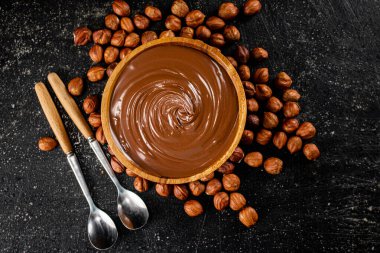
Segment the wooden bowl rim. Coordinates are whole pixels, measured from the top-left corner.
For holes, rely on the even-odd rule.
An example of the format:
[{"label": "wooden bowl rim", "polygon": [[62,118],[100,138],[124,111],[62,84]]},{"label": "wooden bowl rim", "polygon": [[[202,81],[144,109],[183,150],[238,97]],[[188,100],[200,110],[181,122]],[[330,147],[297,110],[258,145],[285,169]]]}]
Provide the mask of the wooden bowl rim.
[{"label": "wooden bowl rim", "polygon": [[[119,63],[108,80],[103,93],[101,107],[101,118],[104,134],[109,146],[117,158],[124,166],[132,171],[139,176],[153,182],[168,184],[182,184],[195,181],[210,174],[219,168],[232,154],[239,143],[244,130],[247,114],[245,93],[239,76],[235,69],[228,59],[217,48],[210,46],[199,40],[174,37],[176,38],[165,38],[154,40],[136,48],[125,58]],[[239,107],[237,123],[237,131],[232,143],[225,153],[209,167],[201,172],[194,175],[182,178],[176,178],[160,177],[149,173],[140,168],[132,161],[127,158],[123,153],[124,151],[117,145],[112,136],[110,124],[110,106],[113,93],[118,79],[121,73],[130,60],[145,50],[154,47],[161,45],[176,45],[188,47],[196,49],[208,55],[224,68],[234,85],[237,95],[238,103]]]}]

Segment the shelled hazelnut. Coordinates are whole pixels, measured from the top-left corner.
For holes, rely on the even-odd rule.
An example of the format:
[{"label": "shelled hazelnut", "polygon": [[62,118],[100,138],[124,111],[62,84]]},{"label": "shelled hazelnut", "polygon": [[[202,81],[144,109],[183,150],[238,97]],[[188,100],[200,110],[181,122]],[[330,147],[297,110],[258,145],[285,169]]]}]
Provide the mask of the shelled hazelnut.
[{"label": "shelled hazelnut", "polygon": [[265,49],[258,47],[257,47],[253,49],[251,53],[252,58],[258,61],[265,60],[263,59],[268,59],[269,55],[267,51]]},{"label": "shelled hazelnut", "polygon": [[155,187],[156,193],[162,197],[167,197],[171,194],[172,190],[172,185],[164,184],[157,183]]},{"label": "shelled hazelnut", "polygon": [[192,11],[191,11],[187,14],[185,19],[187,26],[194,28],[198,27],[200,25],[204,22],[205,16],[200,10],[194,10]]},{"label": "shelled hazelnut", "polygon": [[131,11],[130,8],[129,4],[122,0],[114,0],[113,4],[112,2],[112,6],[114,13],[115,13],[120,16],[129,16]]},{"label": "shelled hazelnut", "polygon": [[206,187],[204,184],[199,181],[193,181],[195,182],[190,182],[189,184],[189,188],[192,194],[192,195],[197,196],[199,196],[205,191]]},{"label": "shelled hazelnut", "polygon": [[278,148],[278,149],[282,149],[286,144],[287,142],[287,138],[288,140],[286,133],[285,133],[281,131],[280,132],[276,132],[274,136],[273,137],[273,142],[274,146]]},{"label": "shelled hazelnut", "polygon": [[89,95],[84,99],[83,104],[83,109],[86,114],[89,114],[94,112],[98,109],[100,102],[99,104],[99,99],[97,95]]},{"label": "shelled hazelnut", "polygon": [[291,136],[293,137],[290,137],[287,143],[287,148],[291,155],[301,150],[302,148],[302,139],[300,137],[296,136]]},{"label": "shelled hazelnut", "polygon": [[104,60],[106,64],[110,64],[116,61],[119,55],[119,49],[113,46],[110,46],[106,48],[104,52]]},{"label": "shelled hazelnut", "polygon": [[103,129],[101,125],[100,127],[97,128],[95,136],[97,141],[101,144],[103,145],[107,143],[107,141],[104,135]]},{"label": "shelled hazelnut", "polygon": [[305,140],[308,140],[313,138],[316,134],[316,129],[312,123],[308,122],[305,122],[301,124],[296,133],[296,135],[300,137]]},{"label": "shelled hazelnut", "polygon": [[298,93],[299,92],[293,89],[290,89],[286,90],[283,94],[283,98],[282,96],[283,101],[287,102],[289,101],[293,102],[297,102],[301,97],[302,96]]},{"label": "shelled hazelnut", "polygon": [[54,149],[54,148],[58,146],[58,142],[53,138],[49,137],[41,137],[38,141],[38,146],[41,151],[50,151]]},{"label": "shelled hazelnut", "polygon": [[243,81],[242,83],[243,85],[246,97],[249,97],[247,98],[253,97],[256,93],[256,89],[252,82],[247,81]]},{"label": "shelled hazelnut", "polygon": [[82,94],[84,86],[83,79],[80,77],[74,77],[68,84],[68,92],[73,96],[80,96]]},{"label": "shelled hazelnut", "polygon": [[186,185],[182,184],[180,185],[174,185],[173,189],[173,193],[176,198],[180,200],[184,200],[188,198],[189,193],[187,188]]},{"label": "shelled hazelnut", "polygon": [[161,11],[157,7],[151,6],[146,6],[144,11],[145,15],[153,21],[160,21],[162,19],[162,15]]},{"label": "shelled hazelnut", "polygon": [[230,173],[232,174],[227,174],[223,175],[222,181],[224,189],[231,192],[236,191],[239,189],[240,185],[240,180],[238,176],[234,174]]},{"label": "shelled hazelnut", "polygon": [[183,37],[192,39],[194,36],[194,29],[190,27],[182,27],[181,31],[180,32],[180,37]]},{"label": "shelled hazelnut", "polygon": [[276,175],[279,174],[282,170],[283,166],[283,162],[279,158],[273,157],[269,157],[271,158],[266,159],[264,163],[264,168],[267,173],[272,175]]},{"label": "shelled hazelnut", "polygon": [[201,178],[200,181],[205,182],[209,181],[214,178],[214,172],[211,173],[206,176]]},{"label": "shelled hazelnut", "polygon": [[175,37],[175,36],[174,32],[170,30],[165,30],[167,31],[162,31],[160,34],[159,38],[171,38]]},{"label": "shelled hazelnut", "polygon": [[124,49],[120,50],[120,52],[119,56],[120,60],[123,60],[126,56],[132,52],[132,49],[128,48],[122,48]]},{"label": "shelled hazelnut", "polygon": [[208,195],[214,195],[220,191],[221,191],[222,187],[222,183],[216,178],[214,178],[208,182],[206,186],[205,193]]},{"label": "shelled hazelnut", "polygon": [[117,62],[115,62],[111,63],[108,67],[107,66],[106,73],[109,78],[112,74],[117,65]]},{"label": "shelled hazelnut", "polygon": [[245,129],[243,132],[242,137],[240,141],[241,144],[244,145],[248,146],[252,144],[254,139],[254,135],[253,131]]},{"label": "shelled hazelnut", "polygon": [[102,80],[104,76],[105,68],[104,68],[101,66],[96,66],[92,67],[88,70],[87,75],[88,80],[92,82],[96,82]]},{"label": "shelled hazelnut", "polygon": [[73,34],[74,40],[74,44],[82,46],[87,44],[91,39],[92,32],[89,28],[85,27],[79,27],[75,29]]},{"label": "shelled hazelnut", "polygon": [[141,43],[144,44],[145,44],[156,39],[158,39],[156,32],[152,31],[148,31],[144,32],[141,36]]},{"label": "shelled hazelnut", "polygon": [[282,124],[282,130],[288,134],[293,132],[297,130],[299,126],[299,121],[295,118],[287,118],[289,119],[285,119]]},{"label": "shelled hazelnut", "polygon": [[215,16],[211,16],[206,20],[206,24],[209,29],[212,30],[212,31],[221,29],[225,27],[225,23],[223,19],[220,18]]},{"label": "shelled hazelnut", "polygon": [[115,156],[112,156],[110,162],[112,168],[115,173],[123,173],[125,168],[124,167],[120,162]]},{"label": "shelled hazelnut", "polygon": [[134,26],[132,19],[128,17],[123,17],[120,21],[120,25],[121,29],[125,30],[126,32],[130,33],[134,32],[135,29]]},{"label": "shelled hazelnut", "polygon": [[261,145],[267,145],[270,141],[272,137],[272,132],[266,129],[262,129],[258,131],[256,135],[256,142]]},{"label": "shelled hazelnut", "polygon": [[230,161],[232,162],[239,163],[244,157],[244,152],[239,146],[237,147],[236,147],[234,151],[230,157],[229,158]]},{"label": "shelled hazelnut", "polygon": [[182,26],[181,23],[181,21],[177,16],[173,15],[168,15],[165,21],[165,27],[169,30],[171,30],[175,32],[178,31],[180,31]]},{"label": "shelled hazelnut", "polygon": [[237,211],[238,211],[243,208],[246,204],[246,200],[244,196],[240,193],[236,192],[234,192],[230,194],[230,200],[229,205],[232,210]]},{"label": "shelled hazelnut", "polygon": [[242,224],[249,228],[256,224],[256,223],[258,220],[258,215],[255,209],[251,207],[247,206],[249,207],[246,207],[239,212],[239,219]]},{"label": "shelled hazelnut", "polygon": [[137,46],[140,42],[140,37],[137,33],[131,32],[133,33],[128,34],[125,39],[124,46],[129,48],[133,48],[137,47]]},{"label": "shelled hazelnut", "polygon": [[199,216],[199,215],[203,213],[203,208],[201,204],[198,201],[194,200],[190,200],[186,202],[185,202],[184,206],[184,210],[188,216],[193,217]]},{"label": "shelled hazelnut", "polygon": [[244,159],[244,162],[251,167],[256,168],[260,167],[262,165],[263,161],[263,155],[259,152],[251,152],[247,154]]},{"label": "shelled hazelnut", "polygon": [[303,149],[303,153],[308,160],[312,160],[313,161],[319,158],[320,156],[320,152],[318,148],[315,144],[311,143],[307,144],[306,144]]},{"label": "shelled hazelnut", "polygon": [[110,42],[112,46],[118,47],[122,47],[124,45],[126,34],[124,30],[120,30],[116,31],[113,35],[111,39],[111,42]]},{"label": "shelled hazelnut", "polygon": [[257,129],[260,125],[260,119],[257,115],[253,114],[251,114],[247,116],[247,123],[246,123],[249,128],[252,129]]},{"label": "shelled hazelnut", "polygon": [[102,61],[103,57],[103,49],[100,45],[96,44],[94,44],[89,51],[89,55],[91,59],[94,63],[98,63]]},{"label": "shelled hazelnut", "polygon": [[220,173],[225,174],[229,174],[233,172],[235,167],[236,166],[232,163],[228,161],[226,162],[219,167],[217,171]]},{"label": "shelled hazelnut", "polygon": [[94,43],[102,45],[108,44],[110,41],[112,36],[112,32],[108,29],[102,29],[94,32],[92,38],[93,36],[93,39]]},{"label": "shelled hazelnut", "polygon": [[126,169],[126,174],[130,177],[135,177],[138,175],[134,173],[131,169],[127,168]]},{"label": "shelled hazelnut", "polygon": [[295,117],[300,114],[300,109],[299,105],[295,102],[286,102],[283,108],[283,113],[286,118],[291,118]]},{"label": "shelled hazelnut", "polygon": [[141,14],[136,14],[133,18],[133,22],[136,28],[142,30],[146,30],[149,26],[150,22],[148,18],[145,16]]},{"label": "shelled hazelnut", "polygon": [[219,7],[218,12],[218,16],[223,19],[226,20],[231,20],[235,18],[238,15],[239,11],[238,7],[236,7],[233,3],[229,2],[223,2]]},{"label": "shelled hazelnut", "polygon": [[185,17],[189,12],[189,8],[186,2],[182,0],[175,0],[172,5],[171,8],[171,12],[175,15],[181,18]]},{"label": "shelled hazelnut", "polygon": [[101,115],[99,113],[93,112],[91,113],[90,114],[88,120],[89,123],[92,127],[97,128],[101,126]]},{"label": "shelled hazelnut", "polygon": [[231,56],[227,56],[227,58],[229,61],[233,66],[233,67],[237,68],[238,66],[238,64],[236,60],[232,57]]},{"label": "shelled hazelnut", "polygon": [[211,35],[210,40],[211,45],[218,47],[223,47],[226,43],[225,39],[224,38],[223,34],[219,33],[215,33]]},{"label": "shelled hazelnut", "polygon": [[222,211],[223,210],[227,207],[228,207],[229,203],[229,197],[227,193],[225,192],[220,192],[215,195],[214,196],[213,200],[214,204],[214,206],[218,211]]},{"label": "shelled hazelnut", "polygon": [[272,129],[276,128],[279,122],[277,115],[271,112],[264,112],[263,121],[263,127],[267,129]]},{"label": "shelled hazelnut", "polygon": [[262,101],[265,100],[269,99],[272,95],[272,89],[267,85],[263,84],[260,84],[256,85],[256,93],[255,95],[257,99]]},{"label": "shelled hazelnut", "polygon": [[120,21],[118,17],[114,14],[108,14],[105,18],[105,26],[110,29],[116,31],[119,27]]},{"label": "shelled hazelnut", "polygon": [[243,5],[243,11],[244,15],[250,16],[255,14],[259,12],[261,10],[262,6],[260,1],[258,0],[247,0]]},{"label": "shelled hazelnut", "polygon": [[196,30],[196,34],[197,38],[204,41],[208,40],[211,36],[211,32],[206,26],[202,25],[200,26],[198,26]]},{"label": "shelled hazelnut", "polygon": [[145,179],[141,177],[137,176],[136,178],[135,176],[134,184],[134,188],[139,192],[144,192],[148,191],[149,187],[149,183],[148,180]]},{"label": "shelled hazelnut", "polygon": [[254,73],[253,78],[255,83],[261,83],[259,84],[266,83],[269,81],[269,72],[268,68],[258,68]]},{"label": "shelled hazelnut", "polygon": [[242,64],[246,64],[249,60],[249,52],[248,48],[242,45],[238,45],[235,50],[234,54],[235,58],[238,62]]},{"label": "shelled hazelnut", "polygon": [[238,73],[241,79],[241,80],[245,81],[249,80],[251,75],[250,70],[250,68],[246,65],[240,65],[238,68]]},{"label": "shelled hazelnut", "polygon": [[273,113],[276,113],[280,111],[283,107],[283,103],[276,97],[273,96],[269,98],[266,105],[266,109]]},{"label": "shelled hazelnut", "polygon": [[281,73],[278,73],[275,79],[275,86],[280,89],[287,90],[285,89],[289,89],[292,84],[292,80],[289,75],[284,72],[279,72]]},{"label": "shelled hazelnut", "polygon": [[236,41],[240,40],[240,32],[237,28],[237,27],[233,25],[229,25],[225,27],[223,34],[226,40],[229,41]]},{"label": "shelled hazelnut", "polygon": [[250,112],[257,112],[259,109],[259,105],[256,99],[254,98],[248,98],[247,101],[247,111]]}]

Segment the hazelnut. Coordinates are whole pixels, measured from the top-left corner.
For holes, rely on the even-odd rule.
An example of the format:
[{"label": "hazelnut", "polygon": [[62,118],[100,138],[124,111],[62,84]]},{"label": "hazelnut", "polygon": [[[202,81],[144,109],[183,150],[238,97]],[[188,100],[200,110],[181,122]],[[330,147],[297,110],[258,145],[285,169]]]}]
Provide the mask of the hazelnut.
[{"label": "hazelnut", "polygon": [[244,162],[251,167],[257,168],[261,166],[263,162],[263,155],[259,152],[251,152],[247,154],[244,159]]},{"label": "hazelnut", "polygon": [[285,89],[289,89],[292,84],[292,80],[289,75],[288,76],[285,72],[281,72],[279,73],[278,73],[275,79],[275,86],[280,89],[287,90]]},{"label": "hazelnut", "polygon": [[238,68],[238,73],[241,79],[241,80],[245,81],[249,80],[251,75],[250,72],[250,68],[246,65],[240,65]]},{"label": "hazelnut", "polygon": [[118,29],[120,21],[118,17],[114,14],[110,14],[105,17],[105,26],[110,29],[116,31]]},{"label": "hazelnut", "polygon": [[254,98],[250,98],[248,99],[247,100],[247,111],[250,112],[257,112],[259,109],[259,105],[256,99]]},{"label": "hazelnut", "polygon": [[135,177],[138,175],[134,173],[131,169],[127,168],[126,169],[126,174],[130,177]]},{"label": "hazelnut", "polygon": [[214,178],[208,182],[206,186],[205,193],[208,195],[214,195],[220,191],[221,191],[222,187],[222,183],[219,180],[219,179]]},{"label": "hazelnut", "polygon": [[264,164],[264,168],[267,173],[272,175],[276,175],[280,173],[282,170],[283,166],[283,162],[279,158],[273,157],[271,157],[266,160],[265,160]]},{"label": "hazelnut", "polygon": [[112,156],[114,156],[114,153],[109,144],[107,148],[108,153]]},{"label": "hazelnut", "polygon": [[308,140],[312,138],[316,135],[316,129],[313,125],[313,124],[309,122],[305,122],[301,124],[296,133],[296,135],[300,137],[305,140]]},{"label": "hazelnut", "polygon": [[230,161],[232,162],[239,163],[244,157],[244,152],[239,146],[237,147],[236,147],[232,154],[229,158]]},{"label": "hazelnut", "polygon": [[320,157],[320,152],[318,148],[315,144],[311,143],[307,144],[306,144],[303,149],[303,153],[308,160],[312,160],[313,161]]},{"label": "hazelnut", "polygon": [[126,31],[126,32],[131,33],[134,31],[134,27],[133,22],[131,19],[132,18],[127,17],[123,17],[120,21],[121,30],[122,29]]},{"label": "hazelnut", "polygon": [[141,29],[139,30],[144,30],[148,28],[150,23],[149,19],[145,16],[141,14],[136,14],[133,18],[134,26],[135,24],[136,28]]},{"label": "hazelnut", "polygon": [[214,172],[210,173],[210,174],[206,176],[201,178],[200,181],[205,182],[209,181],[214,178]]},{"label": "hazelnut", "polygon": [[255,83],[267,83],[269,80],[269,73],[268,68],[258,68],[254,73],[253,78]]},{"label": "hazelnut", "polygon": [[224,190],[232,192],[232,191],[236,191],[239,189],[240,185],[240,180],[238,176],[234,174],[225,174],[222,179]]},{"label": "hazelnut", "polygon": [[238,66],[238,64],[236,60],[232,57],[231,56],[227,56],[227,58],[234,67],[237,68]]},{"label": "hazelnut", "polygon": [[187,14],[185,19],[187,26],[194,28],[198,27],[200,25],[204,22],[205,16],[200,10],[194,10],[192,11],[191,11]]},{"label": "hazelnut", "polygon": [[48,137],[41,137],[38,141],[38,146],[41,151],[50,151],[54,149],[58,144],[58,143],[54,138]]},{"label": "hazelnut", "polygon": [[171,12],[175,15],[181,18],[185,17],[189,12],[189,8],[186,2],[182,0],[175,0],[172,5],[171,8]]},{"label": "hazelnut", "polygon": [[110,162],[112,168],[115,173],[120,173],[124,172],[124,167],[120,162],[115,156],[112,156]]},{"label": "hazelnut", "polygon": [[121,0],[114,0],[113,4],[112,2],[112,6],[114,13],[115,13],[120,16],[129,16],[131,11],[130,8],[130,6],[125,1]]},{"label": "hazelnut", "polygon": [[140,40],[140,36],[136,33],[131,33],[127,35],[125,39],[124,45],[125,47],[134,48],[139,44]]},{"label": "hazelnut", "polygon": [[229,197],[227,193],[225,192],[220,192],[215,195],[214,196],[213,200],[215,208],[219,211],[221,211],[225,209],[229,204]]},{"label": "hazelnut", "polygon": [[247,206],[249,207],[246,207],[239,212],[239,219],[242,224],[249,228],[253,226],[258,220],[258,215],[255,209],[251,207]]},{"label": "hazelnut", "polygon": [[253,58],[258,61],[265,60],[263,59],[268,59],[269,56],[267,51],[265,49],[258,47],[256,48],[254,48],[251,53],[252,58]]},{"label": "hazelnut", "polygon": [[108,64],[112,63],[116,61],[119,55],[119,49],[115,48],[117,47],[110,46],[106,48],[104,52],[104,60],[106,64]]},{"label": "hazelnut", "polygon": [[84,86],[83,81],[84,80],[80,77],[75,77],[69,82],[68,87],[68,91],[71,95],[76,96],[80,96],[82,94]]},{"label": "hazelnut", "polygon": [[256,142],[261,145],[267,145],[271,139],[272,137],[272,132],[266,129],[260,129],[258,133],[257,131],[256,138]]},{"label": "hazelnut", "polygon": [[104,68],[101,66],[96,66],[92,67],[88,70],[87,75],[88,80],[92,82],[96,82],[102,80],[104,76],[105,68]]},{"label": "hazelnut", "polygon": [[122,47],[124,45],[126,34],[124,30],[120,30],[116,31],[113,35],[111,39],[111,45],[118,47]]},{"label": "hazelnut", "polygon": [[144,11],[145,15],[153,21],[158,21],[162,19],[162,14],[160,10],[156,7],[151,6],[147,6]]},{"label": "hazelnut", "polygon": [[260,84],[256,85],[256,94],[255,94],[257,99],[262,101],[265,100],[269,99],[272,95],[272,89],[267,85],[263,84]]},{"label": "hazelnut", "polygon": [[92,61],[96,63],[99,63],[103,58],[103,49],[100,45],[94,44],[91,48],[89,52],[89,55]]},{"label": "hazelnut", "polygon": [[191,192],[194,196],[198,196],[202,194],[205,190],[205,185],[198,181],[193,181],[195,182],[190,182],[189,184],[189,188]]},{"label": "hazelnut", "polygon": [[272,129],[276,128],[279,122],[277,115],[271,112],[264,112],[263,121],[263,127],[267,129]]},{"label": "hazelnut", "polygon": [[171,194],[172,190],[172,185],[164,184],[157,183],[155,187],[156,193],[162,197],[167,197]]},{"label": "hazelnut", "polygon": [[295,117],[300,114],[300,109],[299,105],[295,102],[286,102],[283,108],[283,113],[286,118],[291,118]]},{"label": "hazelnut", "polygon": [[240,63],[245,64],[249,61],[249,52],[248,48],[242,45],[238,45],[235,50],[235,51],[234,55],[236,60]]},{"label": "hazelnut", "polygon": [[148,31],[144,32],[141,36],[141,43],[144,44],[145,44],[158,38],[156,32],[152,31]]},{"label": "hazelnut", "polygon": [[293,132],[297,130],[299,126],[299,121],[295,118],[288,118],[290,119],[285,119],[282,124],[282,130],[288,134]]},{"label": "hazelnut", "polygon": [[211,35],[210,40],[211,45],[218,47],[223,47],[226,43],[224,37],[221,33],[215,33]]},{"label": "hazelnut", "polygon": [[221,29],[225,27],[225,23],[224,20],[218,17],[214,16],[207,18],[206,25],[210,28],[208,29],[212,30],[212,31]]},{"label": "hazelnut", "polygon": [[86,27],[79,27],[75,29],[73,34],[74,40],[74,44],[76,45],[80,45],[82,46],[87,44],[91,39],[91,37],[92,33],[90,29]]},{"label": "hazelnut", "polygon": [[237,26],[229,25],[225,27],[223,35],[227,41],[236,41],[240,40],[240,31],[235,27]]},{"label": "hazelnut", "polygon": [[174,185],[173,192],[174,196],[178,199],[180,200],[184,200],[188,198],[189,193],[187,189],[186,185],[182,184],[180,185]]},{"label": "hazelnut", "polygon": [[211,36],[211,32],[207,27],[202,25],[202,26],[197,27],[196,32],[196,34],[197,38],[204,41],[209,39]]},{"label": "hazelnut", "polygon": [[89,123],[92,127],[97,128],[101,126],[101,115],[99,113],[93,112],[91,113],[90,114],[88,120]]},{"label": "hazelnut", "polygon": [[161,33],[159,37],[160,38],[171,38],[175,37],[175,36],[174,32],[170,30],[168,30],[161,32]]},{"label": "hazelnut", "polygon": [[287,142],[287,137],[286,133],[285,133],[281,131],[280,132],[276,132],[273,138],[273,142],[274,146],[278,148],[278,149],[282,149],[285,145]]},{"label": "hazelnut", "polygon": [[190,27],[183,27],[180,32],[180,37],[183,37],[192,39],[194,36],[194,29]]},{"label": "hazelnut", "polygon": [[188,216],[193,217],[199,216],[199,215],[203,213],[203,208],[201,204],[198,201],[194,200],[190,200],[186,202],[185,202],[184,206],[184,210]]},{"label": "hazelnut", "polygon": [[132,49],[128,48],[123,48],[120,52],[119,56],[120,60],[123,60],[128,54],[132,52]]},{"label": "hazelnut", "polygon": [[83,104],[83,109],[86,114],[89,114],[96,111],[98,109],[99,105],[99,99],[97,95],[89,95],[84,99]]},{"label": "hazelnut", "polygon": [[287,148],[291,155],[301,150],[302,146],[302,139],[300,137],[296,136],[291,136],[293,137],[290,137],[287,143]]},{"label": "hazelnut", "polygon": [[302,96],[298,93],[299,92],[293,89],[289,89],[285,91],[282,98],[283,98],[283,101],[288,102],[288,101],[297,102],[301,97]]},{"label": "hazelnut", "polygon": [[149,187],[149,183],[148,180],[145,179],[138,176],[137,176],[134,181],[134,188],[138,191],[140,192],[144,192],[148,191]]},{"label": "hazelnut", "polygon": [[110,64],[107,68],[106,72],[108,77],[110,77],[112,74],[117,65],[117,62],[114,62]]},{"label": "hazelnut", "polygon": [[235,167],[236,166],[232,163],[228,161],[226,162],[219,167],[217,171],[220,173],[225,174],[229,174],[233,172]]},{"label": "hazelnut", "polygon": [[262,6],[259,0],[247,0],[243,5],[243,11],[244,15],[250,16],[255,14],[259,12],[261,10]]},{"label": "hazelnut", "polygon": [[273,96],[271,97],[270,97],[266,105],[266,109],[270,111],[271,112],[276,113],[280,111],[283,107],[283,103],[277,98]]},{"label": "hazelnut", "polygon": [[254,135],[253,131],[249,130],[244,130],[242,136],[241,140],[240,141],[241,144],[244,145],[248,146],[252,144],[254,139]]},{"label": "hazelnut", "polygon": [[246,121],[247,126],[251,129],[257,129],[260,125],[260,120],[258,116],[253,114],[251,114],[247,116],[247,123]]},{"label": "hazelnut", "polygon": [[166,18],[165,23],[165,27],[169,30],[176,31],[180,31],[182,26],[181,21],[179,18],[174,15],[170,15]]},{"label": "hazelnut", "polygon": [[242,83],[244,88],[245,94],[248,97],[253,97],[255,95],[256,91],[256,89],[252,82],[247,81],[243,81]]},{"label": "hazelnut", "polygon": [[103,145],[107,143],[107,141],[104,134],[102,126],[100,126],[96,131],[95,137],[96,135],[96,140]]},{"label": "hazelnut", "polygon": [[235,18],[238,15],[239,11],[239,10],[233,3],[229,2],[223,2],[219,7],[218,12],[218,16],[225,20],[231,20]]},{"label": "hazelnut", "polygon": [[102,30],[98,30],[93,33],[93,39],[94,43],[102,45],[108,44],[110,42],[112,34],[110,30],[106,29],[100,29]]},{"label": "hazelnut", "polygon": [[230,194],[230,201],[229,205],[232,210],[237,211],[243,208],[246,204],[246,200],[244,196],[240,193],[234,192]]}]

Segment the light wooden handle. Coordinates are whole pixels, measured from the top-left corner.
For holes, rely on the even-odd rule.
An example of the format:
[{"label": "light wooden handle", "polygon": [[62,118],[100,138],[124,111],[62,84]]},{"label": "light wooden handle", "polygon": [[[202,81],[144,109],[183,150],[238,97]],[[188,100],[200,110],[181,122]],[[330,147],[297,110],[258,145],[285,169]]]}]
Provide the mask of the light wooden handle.
[{"label": "light wooden handle", "polygon": [[45,115],[64,153],[66,154],[70,153],[73,149],[66,131],[63,124],[62,120],[52,99],[45,85],[41,81],[35,85],[35,90]]},{"label": "light wooden handle", "polygon": [[63,107],[66,111],[77,127],[80,131],[85,137],[87,140],[89,137],[93,137],[93,133],[91,129],[82,114],[75,101],[68,92],[63,82],[56,73],[50,73],[48,76],[48,80],[55,93]]}]

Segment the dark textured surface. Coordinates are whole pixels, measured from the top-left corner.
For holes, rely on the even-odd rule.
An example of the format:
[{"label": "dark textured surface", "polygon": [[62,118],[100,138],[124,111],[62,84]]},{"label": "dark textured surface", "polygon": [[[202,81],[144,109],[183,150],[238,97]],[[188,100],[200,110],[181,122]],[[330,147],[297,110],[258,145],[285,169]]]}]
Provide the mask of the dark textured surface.
[{"label": "dark textured surface", "polygon": [[[111,182],[95,159],[88,145],[60,107],[65,122],[95,201],[103,209],[109,212],[118,224],[120,235],[115,251],[147,252],[151,251],[168,252],[192,251],[227,252],[320,251],[358,252],[379,251],[380,236],[379,219],[380,213],[379,192],[379,131],[380,105],[379,58],[380,34],[379,1],[329,0],[267,0],[260,15],[241,21],[242,41],[251,47],[262,46],[270,52],[270,60],[266,63],[274,73],[284,69],[294,77],[295,87],[302,92],[302,117],[315,123],[319,132],[316,141],[323,156],[315,163],[308,162],[299,154],[293,157],[283,154],[285,169],[281,175],[273,177],[255,169],[241,168],[237,170],[242,179],[241,191],[258,211],[261,219],[253,229],[247,229],[240,224],[236,213],[229,210],[220,213],[215,211],[210,197],[201,197],[206,213],[198,218],[187,218],[182,209],[182,203],[172,197],[165,199],[157,197],[153,189],[140,195],[150,208],[151,218],[146,227],[138,231],[126,231],[116,219],[116,192]],[[33,88],[35,82],[40,81],[47,83],[46,76],[49,71],[57,71],[65,82],[77,75],[83,76],[91,63],[87,56],[88,47],[75,47],[72,43],[72,30],[79,25],[91,24],[90,28],[100,28],[105,14],[111,10],[109,1],[15,1],[0,2],[1,28],[0,47],[1,112],[0,123],[0,252],[77,252],[92,251],[86,233],[88,207],[62,152],[58,149],[48,153],[39,152],[36,143],[39,137],[52,134],[37,101]],[[191,1],[191,8],[200,8],[209,15],[215,12],[219,1]],[[101,92],[104,83],[87,85],[86,93]],[[130,0],[133,10],[142,9],[143,3]],[[125,186],[132,188],[131,180],[122,175],[120,179]],[[170,1],[162,5],[155,2],[168,13]]]}]

